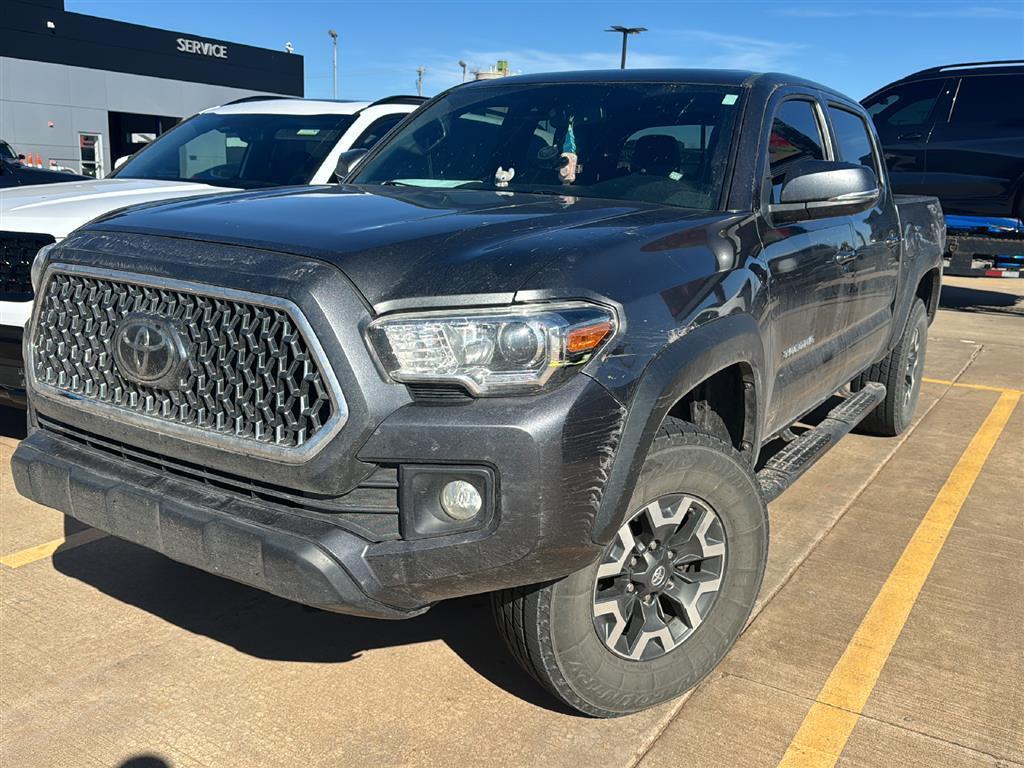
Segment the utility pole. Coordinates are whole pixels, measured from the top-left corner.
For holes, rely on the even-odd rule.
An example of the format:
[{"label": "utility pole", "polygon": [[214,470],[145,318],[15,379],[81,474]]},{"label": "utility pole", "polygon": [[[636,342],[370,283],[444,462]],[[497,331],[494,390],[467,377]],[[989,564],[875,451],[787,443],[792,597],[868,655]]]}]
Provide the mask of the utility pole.
[{"label": "utility pole", "polygon": [[464,60],[460,60],[458,63],[461,68],[462,72],[462,82],[465,83],[467,78],[467,64]]},{"label": "utility pole", "polygon": [[329,28],[328,33],[332,40],[332,98],[337,99],[337,57],[338,35],[337,31]]},{"label": "utility pole", "polygon": [[626,69],[627,43],[629,35],[635,35],[647,31],[647,28],[641,27],[627,27],[620,25],[614,25],[604,31],[613,32],[622,34],[622,47],[620,69]]},{"label": "utility pole", "polygon": [[422,97],[422,90],[423,76],[425,72],[425,67],[421,66],[417,68],[417,79],[416,83],[417,89],[417,95]]}]

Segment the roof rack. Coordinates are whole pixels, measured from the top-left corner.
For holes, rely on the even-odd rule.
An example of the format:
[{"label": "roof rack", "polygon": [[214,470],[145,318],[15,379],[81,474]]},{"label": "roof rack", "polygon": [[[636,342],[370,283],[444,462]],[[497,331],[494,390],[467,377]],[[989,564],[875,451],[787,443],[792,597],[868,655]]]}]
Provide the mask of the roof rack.
[{"label": "roof rack", "polygon": [[994,68],[1010,66],[1024,66],[1024,60],[1001,60],[997,61],[977,62],[970,62],[955,64],[938,66],[922,70],[909,75],[902,79],[910,79],[926,75],[937,74],[964,69],[981,69],[990,67]]},{"label": "roof rack", "polygon": [[373,102],[367,106],[369,107],[392,104],[400,104],[419,105],[425,103],[429,97],[410,95],[394,95],[396,96],[387,97]]},{"label": "roof rack", "polygon": [[272,95],[260,96],[258,95],[239,98],[228,102],[220,106],[226,106],[252,102],[276,100],[284,100],[297,97],[291,97],[276,95]]}]

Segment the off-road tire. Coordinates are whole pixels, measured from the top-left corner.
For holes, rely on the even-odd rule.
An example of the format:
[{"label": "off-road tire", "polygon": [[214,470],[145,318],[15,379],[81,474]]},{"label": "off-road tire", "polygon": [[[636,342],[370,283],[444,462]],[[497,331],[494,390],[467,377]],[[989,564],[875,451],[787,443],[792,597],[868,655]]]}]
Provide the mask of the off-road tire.
[{"label": "off-road tire", "polygon": [[615,654],[600,637],[594,623],[594,593],[599,561],[557,581],[494,593],[492,602],[496,623],[515,659],[539,682],[567,706],[593,717],[615,717],[638,711],[676,697],[696,685],[715,668],[743,630],[758,594],[766,564],[768,544],[768,522],[765,504],[749,462],[729,444],[703,432],[691,424],[669,417],[659,430],[643,466],[628,507],[630,516],[656,499],[680,492],[707,502],[720,519],[728,547],[719,590],[705,618],[679,646],[655,659],[634,661]]},{"label": "off-road tire", "polygon": [[[897,345],[888,355],[852,381],[851,389],[856,392],[869,382],[883,383],[886,388],[886,398],[857,426],[857,431],[862,433],[890,437],[899,435],[910,425],[918,401],[927,346],[928,320],[925,304],[919,299],[914,299],[905,328]],[[912,373],[908,368],[912,362],[916,367]]]}]

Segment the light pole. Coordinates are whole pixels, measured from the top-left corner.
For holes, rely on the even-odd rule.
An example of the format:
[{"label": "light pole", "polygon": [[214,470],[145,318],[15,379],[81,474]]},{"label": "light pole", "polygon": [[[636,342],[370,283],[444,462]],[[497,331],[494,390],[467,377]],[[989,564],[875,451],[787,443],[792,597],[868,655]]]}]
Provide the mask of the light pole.
[{"label": "light pole", "polygon": [[641,27],[627,27],[620,25],[614,25],[604,31],[610,32],[614,32],[622,34],[622,48],[620,69],[626,69],[627,42],[630,35],[635,35],[647,31],[647,28]]},{"label": "light pole", "polygon": [[417,79],[416,83],[417,89],[417,95],[422,97],[422,88],[423,78],[425,71],[425,67],[421,66],[417,68]]},{"label": "light pole", "polygon": [[337,55],[338,35],[337,31],[329,28],[328,33],[332,40],[332,98],[337,99]]},{"label": "light pole", "polygon": [[467,78],[467,64],[464,60],[460,60],[458,63],[461,68],[462,72],[462,82],[465,83]]}]

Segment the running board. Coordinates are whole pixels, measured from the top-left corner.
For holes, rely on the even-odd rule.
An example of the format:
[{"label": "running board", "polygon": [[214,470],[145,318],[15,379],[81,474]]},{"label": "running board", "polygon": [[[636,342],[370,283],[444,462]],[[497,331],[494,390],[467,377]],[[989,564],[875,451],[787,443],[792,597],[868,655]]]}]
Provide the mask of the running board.
[{"label": "running board", "polygon": [[765,501],[770,502],[779,496],[844,436],[849,432],[884,400],[886,392],[885,385],[878,383],[869,383],[861,390],[847,398],[828,413],[827,417],[817,426],[803,433],[770,459],[757,475]]}]

